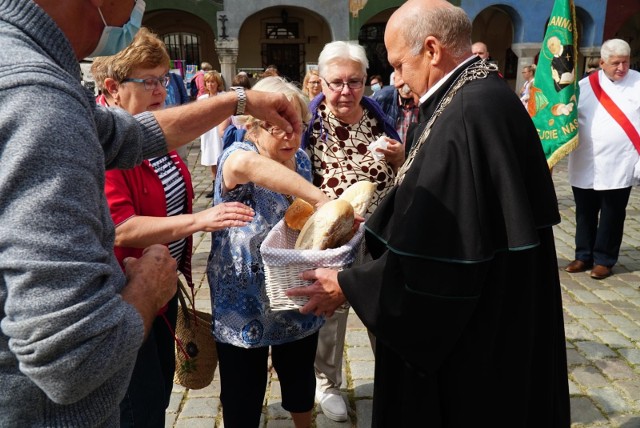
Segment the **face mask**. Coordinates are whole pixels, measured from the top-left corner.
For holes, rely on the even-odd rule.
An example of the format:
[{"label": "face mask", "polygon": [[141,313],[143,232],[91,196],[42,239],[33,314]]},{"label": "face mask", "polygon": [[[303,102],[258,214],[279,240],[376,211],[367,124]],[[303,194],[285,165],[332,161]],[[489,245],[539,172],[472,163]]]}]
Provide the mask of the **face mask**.
[{"label": "face mask", "polygon": [[124,49],[130,44],[140,28],[144,11],[146,6],[144,0],[137,0],[131,13],[130,20],[121,27],[114,27],[107,24],[99,7],[98,9],[99,13],[105,26],[98,44],[93,52],[89,56],[89,57],[114,55]]},{"label": "face mask", "polygon": [[381,89],[381,87],[379,83],[378,83],[371,85],[371,88],[373,92],[375,92]]},{"label": "face mask", "polygon": [[410,94],[411,90],[409,86],[405,83],[400,90],[401,95],[405,96],[406,97]]}]

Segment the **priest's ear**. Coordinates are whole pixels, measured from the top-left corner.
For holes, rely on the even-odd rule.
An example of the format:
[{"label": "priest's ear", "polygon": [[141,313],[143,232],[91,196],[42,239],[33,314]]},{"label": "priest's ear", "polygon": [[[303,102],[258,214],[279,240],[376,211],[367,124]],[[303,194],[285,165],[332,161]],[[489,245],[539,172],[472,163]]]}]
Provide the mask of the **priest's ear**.
[{"label": "priest's ear", "polygon": [[423,44],[423,53],[427,59],[432,65],[436,65],[441,62],[442,58],[442,45],[440,41],[436,37],[432,36],[428,36],[425,40]]}]

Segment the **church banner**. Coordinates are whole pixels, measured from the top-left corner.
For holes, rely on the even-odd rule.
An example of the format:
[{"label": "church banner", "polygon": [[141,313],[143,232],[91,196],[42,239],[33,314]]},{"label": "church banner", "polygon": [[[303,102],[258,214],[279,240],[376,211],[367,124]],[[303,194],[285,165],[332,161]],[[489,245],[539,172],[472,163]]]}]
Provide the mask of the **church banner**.
[{"label": "church banner", "polygon": [[578,146],[578,129],[577,108],[579,92],[576,66],[577,60],[577,37],[575,21],[575,12],[573,0],[555,0],[539,56],[534,81],[531,88],[527,109],[537,129],[549,167],[549,169]]}]

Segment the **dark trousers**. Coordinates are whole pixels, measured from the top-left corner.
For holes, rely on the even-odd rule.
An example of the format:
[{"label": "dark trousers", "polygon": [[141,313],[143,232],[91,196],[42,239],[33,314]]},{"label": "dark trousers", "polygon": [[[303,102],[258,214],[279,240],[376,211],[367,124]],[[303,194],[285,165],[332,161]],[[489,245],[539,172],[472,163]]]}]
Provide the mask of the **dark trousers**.
[{"label": "dark trousers", "polygon": [[165,414],[171,394],[175,369],[175,341],[172,333],[175,329],[177,314],[177,294],[169,301],[167,311],[165,315],[171,326],[170,331],[163,316],[156,317],[149,335],[139,350],[131,380],[125,397],[120,404],[120,424],[122,428],[139,427],[150,427],[165,428]]},{"label": "dark trousers", "polygon": [[572,187],[576,206],[576,215],[575,258],[588,263],[593,262],[600,265],[611,267],[615,265],[617,261],[622,240],[626,210],[630,194],[631,187],[619,189],[599,191]]},{"label": "dark trousers", "polygon": [[[221,396],[224,424],[225,428],[253,428],[259,425],[268,377],[268,363],[269,347],[244,348],[224,343],[216,342],[219,364],[219,370],[221,386]],[[312,410],[314,406],[315,382],[314,362],[317,348],[318,332],[294,342],[271,346],[271,359],[280,383],[282,399],[282,407],[289,412],[302,413]]]}]

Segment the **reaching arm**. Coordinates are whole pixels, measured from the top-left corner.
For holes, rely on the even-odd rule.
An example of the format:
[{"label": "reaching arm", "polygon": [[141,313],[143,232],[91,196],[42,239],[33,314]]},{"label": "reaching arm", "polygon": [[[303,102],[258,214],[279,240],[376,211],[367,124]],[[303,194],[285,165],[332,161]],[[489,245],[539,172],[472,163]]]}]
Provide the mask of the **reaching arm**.
[{"label": "reaching arm", "polygon": [[254,152],[239,150],[229,155],[223,166],[224,185],[228,189],[232,189],[238,185],[250,182],[279,193],[299,197],[314,205],[318,206],[327,201],[328,197],[318,188],[306,180],[296,172],[273,160]]},{"label": "reaching arm", "polygon": [[[236,113],[237,94],[233,91],[220,94],[201,101],[158,111],[153,113],[164,134],[169,151],[187,143],[198,137]],[[268,93],[248,90],[245,113],[268,122],[285,130],[301,133],[301,121],[299,115],[284,94]]]},{"label": "reaching arm", "polygon": [[143,248],[153,244],[164,244],[181,239],[200,231],[211,232],[228,227],[242,227],[252,220],[254,214],[252,209],[241,203],[233,202],[220,204],[197,213],[167,217],[135,216],[116,226],[115,246]]}]

